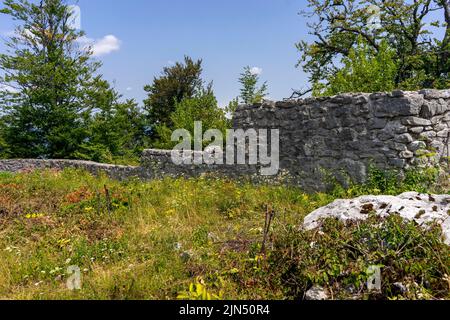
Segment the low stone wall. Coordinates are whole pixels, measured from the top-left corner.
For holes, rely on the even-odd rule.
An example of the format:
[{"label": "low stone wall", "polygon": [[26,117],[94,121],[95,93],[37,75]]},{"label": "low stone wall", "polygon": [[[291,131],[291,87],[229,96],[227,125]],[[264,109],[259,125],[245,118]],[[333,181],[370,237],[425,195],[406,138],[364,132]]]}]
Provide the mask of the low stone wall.
[{"label": "low stone wall", "polygon": [[142,167],[125,166],[113,165],[96,163],[96,162],[72,160],[47,160],[25,159],[19,159],[15,160],[0,160],[0,172],[10,172],[14,173],[19,172],[24,172],[34,170],[53,169],[62,170],[66,168],[82,169],[96,175],[103,171],[105,173],[113,179],[123,180],[133,177],[142,177]]},{"label": "low stone wall", "polygon": [[[166,150],[156,150],[150,149],[144,151],[141,158],[141,165],[145,174],[145,178],[152,179],[162,178],[167,176],[172,177],[198,177],[204,175],[213,175],[222,176],[230,178],[250,178],[255,181],[259,175],[259,166],[255,165],[230,165],[224,164],[216,165],[208,165],[204,164],[200,165],[190,164],[177,165],[172,160],[172,151]],[[203,152],[186,152],[184,156],[194,160],[195,153],[203,156]]]}]

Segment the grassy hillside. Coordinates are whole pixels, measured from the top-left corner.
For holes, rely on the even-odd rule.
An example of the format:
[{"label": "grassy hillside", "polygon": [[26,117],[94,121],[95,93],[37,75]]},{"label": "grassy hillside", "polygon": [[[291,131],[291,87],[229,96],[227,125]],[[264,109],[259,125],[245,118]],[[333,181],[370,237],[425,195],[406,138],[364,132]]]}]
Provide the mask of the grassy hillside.
[{"label": "grassy hillside", "polygon": [[[434,229],[427,233],[394,217],[383,222],[373,218],[367,222],[346,226],[329,220],[323,233],[298,231],[305,215],[339,197],[351,197],[366,193],[399,193],[406,190],[425,191],[428,178],[413,176],[402,185],[375,173],[368,185],[336,190],[328,194],[306,194],[295,188],[258,186],[215,179],[209,179],[116,182],[104,177],[96,178],[82,171],[66,170],[0,175],[0,298],[12,299],[195,299],[300,299],[314,283],[327,287],[335,298],[402,298],[417,299],[450,298],[450,249],[440,243],[440,230]],[[364,285],[367,267],[374,264],[383,265],[383,293],[369,294]],[[71,291],[66,288],[68,266],[78,266],[82,274],[82,290]],[[408,292],[397,292],[394,282],[401,282],[409,287]],[[264,232],[266,217],[274,215],[268,232]],[[448,187],[441,182],[439,192],[449,192]]]}]

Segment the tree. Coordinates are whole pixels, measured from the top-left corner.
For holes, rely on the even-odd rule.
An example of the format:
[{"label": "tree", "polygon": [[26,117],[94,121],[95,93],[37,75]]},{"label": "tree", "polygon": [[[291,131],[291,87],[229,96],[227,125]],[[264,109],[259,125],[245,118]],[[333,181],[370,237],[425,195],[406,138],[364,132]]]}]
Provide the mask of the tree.
[{"label": "tree", "polygon": [[314,84],[313,96],[330,96],[347,92],[374,92],[391,91],[395,89],[395,79],[397,72],[397,65],[395,61],[395,53],[388,45],[386,41],[381,42],[380,47],[378,51],[373,50],[361,37],[356,47],[350,49],[348,56],[344,57],[341,62],[342,66],[338,72],[332,75],[327,79],[326,84],[322,83],[318,83]]},{"label": "tree", "polygon": [[[194,123],[201,120],[203,133],[210,129],[215,129],[219,130],[223,133],[224,137],[229,125],[225,110],[219,107],[212,90],[204,90],[196,96],[191,98],[186,98],[176,104],[175,109],[170,118],[174,129],[185,129],[189,131],[192,137],[194,136]],[[161,138],[160,142],[158,144],[158,148],[171,149],[178,143],[171,141],[172,129],[164,125],[160,125],[157,130]]]},{"label": "tree", "polygon": [[267,82],[264,82],[259,88],[257,87],[259,80],[259,76],[255,71],[254,73],[248,65],[244,70],[239,79],[240,84],[242,85],[240,97],[243,103],[247,104],[260,103],[264,98],[267,94],[267,88],[268,90]]},{"label": "tree", "polygon": [[143,116],[134,101],[120,102],[121,96],[99,75],[95,74],[102,64],[92,60],[92,49],[80,47],[78,40],[85,34],[70,27],[71,11],[63,0],[42,0],[35,4],[24,0],[4,0],[4,7],[0,12],[7,15],[20,22],[14,34],[7,43],[8,53],[0,55],[0,69],[4,73],[0,78],[0,86],[7,89],[0,92],[0,103],[2,107],[0,148],[2,156],[9,157],[38,158],[74,158],[101,161],[113,161],[119,157],[130,158],[145,144]]},{"label": "tree", "polygon": [[111,163],[137,163],[139,155],[146,144],[145,125],[145,117],[134,100],[128,100],[124,102],[119,102],[120,96],[116,92],[110,89],[110,85],[104,80],[100,84],[105,92],[110,92],[108,95],[103,94],[101,99],[97,96],[97,104],[93,113],[87,122],[87,138],[81,146],[81,150],[75,154],[76,158]]},{"label": "tree", "polygon": [[73,157],[86,138],[86,128],[85,123],[89,117],[91,109],[95,104],[94,94],[98,96],[109,93],[97,90],[100,78],[92,76],[101,64],[89,60],[91,52],[78,47],[77,40],[84,35],[72,28],[70,24],[71,13],[67,5],[61,0],[41,0],[37,4],[22,0],[5,0],[0,13],[8,15],[20,23],[12,37],[6,43],[9,52],[0,55],[0,69],[4,73],[0,78],[0,84],[12,89],[3,91],[0,97],[0,104],[4,106],[2,111],[4,124],[3,137],[8,146],[9,157],[23,157],[66,158]]},{"label": "tree", "polygon": [[[186,98],[191,98],[198,94],[203,89],[203,80],[201,79],[202,69],[202,60],[193,61],[190,57],[186,56],[183,63],[178,62],[173,66],[164,68],[161,76],[154,78],[152,85],[145,86],[144,89],[148,94],[147,98],[144,102],[144,108],[148,115],[148,122],[153,129],[158,126],[165,126],[172,129],[173,125],[170,116],[175,110],[177,104]],[[151,138],[157,138],[157,133],[154,129]]]},{"label": "tree", "polygon": [[[366,1],[352,0],[308,0],[311,12],[301,12],[312,21],[308,25],[311,35],[316,39],[312,42],[302,41],[296,45],[302,55],[299,63],[304,71],[310,74],[310,82],[316,83],[330,78],[339,71],[339,61],[344,57],[348,57],[351,51],[356,45],[361,36],[371,49],[377,52],[381,49],[381,41],[386,38],[389,46],[394,49],[398,66],[395,81],[395,87],[411,90],[426,87],[444,88],[449,86],[449,79],[450,65],[448,59],[450,52],[450,0],[416,0],[412,1],[398,0],[385,1],[381,0],[370,0]],[[442,40],[437,39],[436,32],[432,32],[432,28],[445,28],[444,36]],[[431,13],[442,14],[443,18],[437,21],[431,21]]]}]

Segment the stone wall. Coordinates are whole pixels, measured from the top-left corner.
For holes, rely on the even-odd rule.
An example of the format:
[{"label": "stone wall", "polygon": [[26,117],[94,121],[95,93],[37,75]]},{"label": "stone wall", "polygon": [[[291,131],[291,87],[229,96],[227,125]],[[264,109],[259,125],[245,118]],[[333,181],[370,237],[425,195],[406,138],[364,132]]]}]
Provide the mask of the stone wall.
[{"label": "stone wall", "polygon": [[72,160],[48,160],[26,159],[18,159],[16,160],[0,160],[0,172],[25,172],[35,170],[52,169],[61,170],[66,168],[83,169],[95,175],[103,172],[114,179],[122,180],[134,177],[143,177],[142,168],[140,167],[113,165],[96,163],[96,162]]},{"label": "stone wall", "polygon": [[370,165],[387,170],[396,169],[401,171],[410,168],[440,164],[447,168],[450,154],[450,91],[425,90],[420,92],[407,92],[397,91],[390,93],[360,94],[349,94],[325,98],[311,98],[278,102],[270,102],[249,106],[240,106],[234,116],[233,123],[234,129],[278,129],[280,133],[280,172],[278,176],[270,177],[261,177],[259,165],[176,165],[171,161],[171,151],[155,150],[147,150],[143,153],[140,167],[130,167],[106,165],[80,161],[46,160],[14,160],[0,161],[0,171],[16,172],[24,169],[59,168],[70,167],[83,168],[93,173],[104,171],[114,178],[122,179],[134,176],[144,179],[156,179],[168,176],[175,177],[193,177],[210,173],[237,179],[248,178],[257,181],[282,181],[297,185],[309,190],[321,190],[325,188],[330,174],[343,183],[349,180],[364,182]]},{"label": "stone wall", "polygon": [[[226,165],[226,157],[224,157],[224,164],[216,165],[196,165],[192,164],[188,165],[176,165],[172,160],[172,151],[166,150],[156,150],[150,149],[144,151],[141,158],[141,165],[145,174],[147,179],[155,179],[162,178],[167,176],[172,177],[198,177],[204,175],[214,175],[237,179],[242,178],[250,178],[253,180],[258,180],[259,172],[259,165]],[[208,155],[207,153],[197,152],[185,152],[184,157],[187,157],[193,160],[196,153],[203,157]]]},{"label": "stone wall", "polygon": [[349,94],[325,98],[311,98],[279,102],[267,102],[263,104],[251,106],[241,106],[236,113],[234,119],[234,127],[246,129],[251,128],[275,128],[280,130],[280,168],[295,178],[297,184],[311,188],[322,188],[323,176],[330,173],[343,182],[347,178],[359,182],[364,181],[370,164],[383,169],[407,169],[411,167],[448,163],[450,152],[450,91],[425,90],[420,92],[410,92],[396,91],[392,93],[358,94]]}]

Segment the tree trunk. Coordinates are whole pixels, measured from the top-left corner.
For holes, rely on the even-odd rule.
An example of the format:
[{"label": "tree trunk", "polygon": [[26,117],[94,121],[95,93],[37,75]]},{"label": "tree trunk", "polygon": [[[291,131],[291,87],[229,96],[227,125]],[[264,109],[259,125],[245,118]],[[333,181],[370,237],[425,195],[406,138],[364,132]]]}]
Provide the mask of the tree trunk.
[{"label": "tree trunk", "polygon": [[450,72],[449,71],[449,64],[448,60],[450,56],[450,0],[440,0],[442,6],[444,10],[444,16],[446,24],[446,30],[444,38],[442,42],[440,57],[441,61],[438,65],[439,72],[439,76],[440,76],[444,73]]}]

